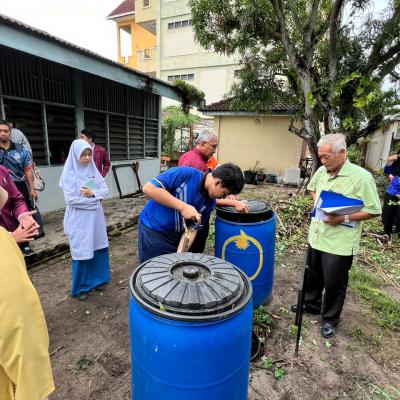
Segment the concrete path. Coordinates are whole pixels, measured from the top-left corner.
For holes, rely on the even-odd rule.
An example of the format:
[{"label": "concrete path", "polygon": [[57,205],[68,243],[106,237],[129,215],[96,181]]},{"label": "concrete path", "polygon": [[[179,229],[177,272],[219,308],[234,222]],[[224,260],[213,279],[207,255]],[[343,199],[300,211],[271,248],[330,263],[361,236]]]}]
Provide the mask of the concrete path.
[{"label": "concrete path", "polygon": [[[67,239],[63,231],[63,224],[64,210],[59,210],[42,215],[46,237],[31,242],[31,247],[34,252],[33,254],[25,258],[28,267],[39,262],[50,258],[65,252],[69,251],[69,247]],[[139,214],[148,199],[144,194],[137,197],[127,198],[122,199],[116,198],[105,200],[103,206],[106,219],[107,229],[109,236],[116,236],[120,235],[120,230],[132,226],[137,223]]]}]

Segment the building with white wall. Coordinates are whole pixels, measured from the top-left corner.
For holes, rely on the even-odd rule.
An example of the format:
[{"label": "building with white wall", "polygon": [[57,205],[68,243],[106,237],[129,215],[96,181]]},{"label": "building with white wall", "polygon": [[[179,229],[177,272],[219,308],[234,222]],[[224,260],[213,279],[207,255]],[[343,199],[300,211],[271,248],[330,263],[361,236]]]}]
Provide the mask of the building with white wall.
[{"label": "building with white wall", "polygon": [[[178,79],[187,81],[206,93],[206,104],[221,100],[229,91],[239,70],[239,61],[237,57],[230,57],[206,50],[197,44],[194,38],[191,13],[187,0],[137,0],[133,1],[129,10],[125,8],[129,0],[124,0],[125,7],[124,24],[128,23],[127,19],[131,18],[141,27],[156,35],[156,48],[152,50],[156,68],[156,74],[158,78],[171,82]],[[131,39],[133,45],[144,41],[139,37],[143,31],[131,29],[131,34],[139,36]],[[132,48],[132,55],[138,49]],[[141,69],[139,62],[135,68]]]}]

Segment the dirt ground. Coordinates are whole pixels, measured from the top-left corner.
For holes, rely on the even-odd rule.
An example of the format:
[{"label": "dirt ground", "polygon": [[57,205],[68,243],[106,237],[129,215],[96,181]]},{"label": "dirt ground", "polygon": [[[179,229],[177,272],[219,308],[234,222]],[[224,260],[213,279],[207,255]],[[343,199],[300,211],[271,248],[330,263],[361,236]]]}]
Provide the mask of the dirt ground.
[{"label": "dirt ground", "polygon": [[[266,338],[259,358],[252,364],[249,391],[249,400],[334,399],[396,399],[395,388],[400,389],[400,342],[398,334],[384,331],[375,324],[369,312],[350,290],[344,308],[343,321],[334,339],[327,341],[321,337],[319,320],[313,316],[305,316],[303,338],[299,358],[294,358],[293,316],[288,309],[297,297],[297,285],[304,255],[289,251],[276,260],[273,298],[267,309],[272,320],[270,324],[256,326],[257,334]],[[42,265],[30,272],[32,279],[41,299],[48,326],[50,338],[50,350],[56,389],[50,399],[77,400],[130,400],[130,356],[128,323],[129,277],[138,264],[136,249],[136,230],[132,228],[110,242],[112,282],[104,293],[93,292],[86,303],[70,298],[71,261],[68,256],[60,257]],[[271,371],[263,368],[262,354],[271,361],[275,369],[280,368],[284,376],[278,380]],[[377,344],[364,340],[360,332],[368,331],[368,338],[377,338]]]}]

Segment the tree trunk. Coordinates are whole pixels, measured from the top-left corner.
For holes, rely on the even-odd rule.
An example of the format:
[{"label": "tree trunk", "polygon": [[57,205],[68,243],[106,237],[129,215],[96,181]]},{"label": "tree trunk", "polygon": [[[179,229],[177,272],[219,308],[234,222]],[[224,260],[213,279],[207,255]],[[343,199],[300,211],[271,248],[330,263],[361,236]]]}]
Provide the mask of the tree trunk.
[{"label": "tree trunk", "polygon": [[194,138],[193,135],[194,137],[193,126],[192,124],[189,129],[189,144],[188,149],[191,150],[193,149],[193,142]]}]

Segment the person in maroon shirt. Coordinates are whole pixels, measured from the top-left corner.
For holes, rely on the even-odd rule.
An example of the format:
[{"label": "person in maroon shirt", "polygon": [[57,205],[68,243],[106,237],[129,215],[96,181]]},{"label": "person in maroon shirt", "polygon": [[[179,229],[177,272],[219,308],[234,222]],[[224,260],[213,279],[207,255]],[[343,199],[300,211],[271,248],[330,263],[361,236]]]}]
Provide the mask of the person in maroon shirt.
[{"label": "person in maroon shirt", "polygon": [[183,154],[179,159],[178,166],[189,166],[197,169],[203,172],[208,172],[209,170],[207,164],[207,162],[213,155],[215,153],[218,146],[218,140],[217,136],[213,133],[209,131],[202,131],[196,139],[196,146],[191,150]]},{"label": "person in maroon shirt", "polygon": [[[210,131],[204,130],[197,137],[195,142],[196,144],[195,148],[183,154],[179,159],[178,166],[189,166],[204,172],[210,172],[206,162],[214,155],[218,146],[218,139],[216,135]],[[203,227],[198,233],[190,249],[191,252],[196,253],[200,253],[204,252],[206,242],[209,230],[209,219],[206,221],[202,221]],[[230,196],[225,199],[217,199],[215,204],[219,207],[234,207],[239,212],[248,212],[249,210],[247,204],[238,200],[237,196]]]},{"label": "person in maroon shirt", "polygon": [[105,148],[99,145],[95,145],[95,133],[87,129],[83,129],[81,132],[81,138],[90,144],[92,148],[92,156],[96,166],[102,176],[105,177],[109,171],[110,167],[110,161],[107,152]]},{"label": "person in maroon shirt", "polygon": [[13,236],[17,243],[21,244],[33,240],[34,237],[38,235],[38,225],[35,221],[32,216],[37,211],[29,211],[27,206],[23,197],[12,180],[7,169],[4,166],[0,165],[0,185],[8,194],[8,199],[3,208],[0,214],[0,226],[4,227]]}]

